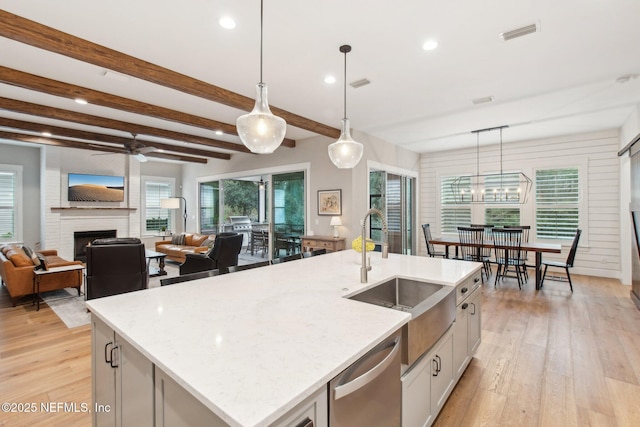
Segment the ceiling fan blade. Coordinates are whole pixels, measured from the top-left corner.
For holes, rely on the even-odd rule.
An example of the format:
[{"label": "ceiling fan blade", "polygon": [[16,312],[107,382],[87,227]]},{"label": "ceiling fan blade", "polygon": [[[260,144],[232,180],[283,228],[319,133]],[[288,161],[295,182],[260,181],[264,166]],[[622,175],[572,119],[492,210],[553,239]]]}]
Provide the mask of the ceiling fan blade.
[{"label": "ceiling fan blade", "polygon": [[133,155],[137,161],[138,160],[140,162],[147,162],[148,160],[144,154],[140,153],[138,153]]},{"label": "ceiling fan blade", "polygon": [[145,154],[153,152],[158,151],[156,147],[150,146],[143,146],[145,147],[141,147],[135,151],[137,152],[135,153]]}]

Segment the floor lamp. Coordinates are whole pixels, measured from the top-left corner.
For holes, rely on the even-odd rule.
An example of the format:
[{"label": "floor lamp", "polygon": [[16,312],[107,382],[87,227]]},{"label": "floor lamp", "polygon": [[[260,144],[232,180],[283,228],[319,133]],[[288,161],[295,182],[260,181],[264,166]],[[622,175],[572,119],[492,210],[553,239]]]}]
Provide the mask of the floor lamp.
[{"label": "floor lamp", "polygon": [[186,225],[188,214],[187,216],[186,199],[183,197],[174,197],[166,199],[161,199],[160,204],[161,208],[168,209],[180,209],[180,199],[184,200],[184,211],[183,215],[184,221],[184,225],[183,232],[186,232]]}]

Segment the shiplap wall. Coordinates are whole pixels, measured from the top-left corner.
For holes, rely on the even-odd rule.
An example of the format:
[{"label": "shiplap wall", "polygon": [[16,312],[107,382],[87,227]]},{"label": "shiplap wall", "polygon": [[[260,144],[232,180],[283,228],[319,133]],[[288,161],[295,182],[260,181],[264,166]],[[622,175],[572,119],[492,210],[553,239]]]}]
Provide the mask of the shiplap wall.
[{"label": "shiplap wall", "polygon": [[[580,195],[586,203],[586,221],[582,222],[583,232],[574,268],[575,273],[606,277],[620,278],[620,201],[619,160],[617,154],[619,147],[618,130],[567,136],[513,143],[503,144],[503,168],[505,172],[521,170],[534,181],[534,168],[579,166],[586,169],[586,191]],[[420,223],[430,223],[433,236],[440,236],[439,213],[439,176],[476,172],[476,147],[471,148],[422,154],[420,162]],[[480,147],[480,173],[500,171],[499,145]],[[521,223],[532,225],[531,240],[535,239],[534,226],[534,206],[535,182],[528,203],[522,206]],[[570,242],[564,242],[562,255],[543,255],[543,259],[565,260],[569,250]],[[420,254],[427,255],[423,237],[420,246]],[[533,264],[533,254],[529,255]]]}]

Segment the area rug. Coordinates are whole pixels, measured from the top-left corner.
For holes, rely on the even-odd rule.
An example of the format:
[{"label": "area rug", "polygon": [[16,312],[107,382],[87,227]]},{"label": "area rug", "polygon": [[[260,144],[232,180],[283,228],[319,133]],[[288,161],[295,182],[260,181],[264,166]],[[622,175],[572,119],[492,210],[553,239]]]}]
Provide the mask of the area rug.
[{"label": "area rug", "polygon": [[[90,314],[86,308],[84,292],[84,284],[81,289],[82,295],[78,296],[76,288],[69,288],[48,292],[41,294],[42,299],[56,314],[65,324],[69,328],[73,328],[89,324],[90,322]],[[164,267],[168,274],[160,277],[153,277],[149,279],[149,288],[160,287],[160,279],[163,278],[175,276],[179,274],[178,265],[173,265],[169,263]]]}]

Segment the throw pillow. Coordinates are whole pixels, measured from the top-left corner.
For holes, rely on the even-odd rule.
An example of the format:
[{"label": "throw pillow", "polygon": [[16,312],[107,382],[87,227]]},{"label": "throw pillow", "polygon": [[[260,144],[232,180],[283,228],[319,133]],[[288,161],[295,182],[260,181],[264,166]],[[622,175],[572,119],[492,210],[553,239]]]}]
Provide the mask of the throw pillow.
[{"label": "throw pillow", "polygon": [[172,244],[177,245],[185,245],[186,236],[183,234],[178,234],[173,236],[172,237]]},{"label": "throw pillow", "polygon": [[202,247],[206,246],[210,248],[214,247],[215,239],[207,238],[201,244]]},{"label": "throw pillow", "polygon": [[15,267],[24,267],[33,266],[33,263],[29,257],[25,253],[22,249],[18,247],[7,252],[6,255],[8,259],[12,262]]},{"label": "throw pillow", "polygon": [[45,258],[42,254],[38,253],[36,255],[39,261],[39,263],[40,265],[35,268],[38,269],[42,269],[46,271],[48,268],[47,263]]},{"label": "throw pillow", "polygon": [[36,253],[32,251],[29,247],[25,246],[22,247],[22,248],[26,255],[31,259],[33,263],[36,267],[36,269],[41,265],[40,261]]}]

